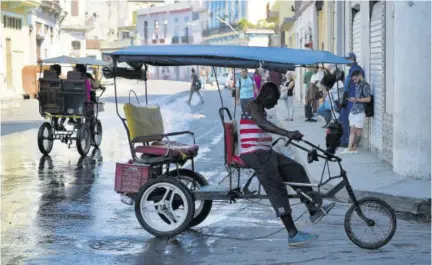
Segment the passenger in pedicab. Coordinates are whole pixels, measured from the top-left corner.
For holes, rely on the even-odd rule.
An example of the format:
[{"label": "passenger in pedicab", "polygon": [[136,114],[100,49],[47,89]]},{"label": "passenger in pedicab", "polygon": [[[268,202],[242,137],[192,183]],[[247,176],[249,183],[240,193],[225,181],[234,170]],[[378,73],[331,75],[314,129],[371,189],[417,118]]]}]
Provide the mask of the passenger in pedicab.
[{"label": "passenger in pedicab", "polygon": [[[61,118],[60,122],[58,122],[58,118],[57,117],[53,117],[52,119],[54,124],[54,128],[57,130],[64,130],[64,123],[66,119],[67,118]],[[55,71],[57,75],[57,79],[58,77],[60,80],[61,70],[61,66],[58,64],[53,64],[55,65],[51,65],[50,68],[51,71]]]},{"label": "passenger in pedicab", "polygon": [[[284,182],[311,183],[305,170],[302,165],[290,158],[273,150],[271,133],[283,136],[295,140],[299,140],[304,136],[298,131],[288,131],[278,127],[266,119],[266,109],[271,109],[275,107],[280,97],[280,93],[276,84],[269,82],[263,85],[256,99],[251,100],[242,112],[240,123],[241,159],[251,168],[255,170],[260,183],[263,187],[278,217],[280,217],[288,232],[288,242],[290,246],[296,246],[306,244],[317,239],[317,235],[299,231],[297,229],[292,218],[287,189]],[[310,220],[314,225],[322,219],[325,214],[322,210],[314,211],[309,207],[307,199],[301,199],[308,209],[310,216]],[[321,207],[327,213],[334,207],[335,203],[333,202]],[[312,191],[312,187],[293,187],[294,190],[299,189],[305,193]]]},{"label": "passenger in pedicab", "polygon": [[[86,84],[86,91],[87,101],[90,102],[97,103],[95,91],[92,91],[101,87],[99,83],[95,80],[91,74],[87,72],[87,69],[85,65],[81,64],[77,64],[75,67],[75,71],[83,74]],[[76,124],[76,121],[72,118],[70,118],[68,123],[72,124]]]}]

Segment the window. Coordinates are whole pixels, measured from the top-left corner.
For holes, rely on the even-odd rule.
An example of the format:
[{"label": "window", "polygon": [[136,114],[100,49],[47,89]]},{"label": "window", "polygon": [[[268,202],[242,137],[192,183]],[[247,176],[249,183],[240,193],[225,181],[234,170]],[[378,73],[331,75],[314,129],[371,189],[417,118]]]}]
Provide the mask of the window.
[{"label": "window", "polygon": [[147,45],[148,42],[148,22],[146,21],[144,21],[144,40]]},{"label": "window", "polygon": [[78,16],[79,14],[78,4],[78,0],[72,0],[71,3],[71,16]]},{"label": "window", "polygon": [[164,23],[164,39],[168,38],[167,37],[167,33],[168,29],[167,27],[167,23]]},{"label": "window", "polygon": [[81,47],[81,42],[79,41],[72,41],[72,48],[75,50],[79,50]]},{"label": "window", "polygon": [[184,17],[184,22],[187,23],[188,23],[189,19],[189,17]]},{"label": "window", "polygon": [[22,19],[20,18],[5,16],[3,16],[3,24],[4,28],[7,28],[19,30],[22,28]]}]

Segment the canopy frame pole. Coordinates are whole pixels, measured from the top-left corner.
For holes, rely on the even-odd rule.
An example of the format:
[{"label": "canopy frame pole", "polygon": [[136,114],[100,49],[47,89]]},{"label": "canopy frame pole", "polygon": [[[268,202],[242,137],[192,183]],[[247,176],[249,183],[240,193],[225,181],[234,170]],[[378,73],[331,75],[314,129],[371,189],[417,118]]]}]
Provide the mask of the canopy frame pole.
[{"label": "canopy frame pole", "polygon": [[145,89],[145,93],[146,107],[148,104],[148,97],[147,82],[147,75],[148,67],[146,63],[144,66],[144,77]]},{"label": "canopy frame pole", "polygon": [[[233,88],[235,92],[234,93],[235,97],[234,98],[234,109],[233,118],[235,119],[236,115],[236,111],[237,101],[236,103],[237,96],[238,96],[240,102],[240,95],[238,95],[237,95],[236,84],[236,76],[235,72],[236,68],[233,68]],[[239,92],[240,94],[240,90],[239,88]]]},{"label": "canopy frame pole", "polygon": [[215,66],[212,66],[213,71],[215,78],[216,83],[218,90],[219,95],[220,97],[221,103],[221,107],[224,108],[222,94],[221,96],[221,92],[219,84],[217,77],[216,70],[215,71]]},{"label": "canopy frame pole", "polygon": [[136,156],[134,150],[133,145],[130,138],[130,132],[126,123],[126,119],[121,116],[118,109],[118,101],[117,88],[116,79],[117,65],[117,61],[115,57],[113,56],[113,68],[114,81],[113,79],[114,84],[115,100],[117,117],[118,116],[122,122],[125,129],[127,133],[128,139],[128,141],[132,157],[134,160],[135,162],[136,160]]}]

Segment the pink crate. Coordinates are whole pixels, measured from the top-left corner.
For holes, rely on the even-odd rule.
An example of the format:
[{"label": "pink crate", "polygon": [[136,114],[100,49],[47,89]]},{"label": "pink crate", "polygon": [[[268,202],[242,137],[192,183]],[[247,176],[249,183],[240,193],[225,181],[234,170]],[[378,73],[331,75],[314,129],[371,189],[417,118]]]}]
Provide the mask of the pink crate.
[{"label": "pink crate", "polygon": [[148,181],[149,171],[149,166],[120,163],[116,163],[115,187],[115,191],[121,193],[137,193],[143,184],[144,185]]}]

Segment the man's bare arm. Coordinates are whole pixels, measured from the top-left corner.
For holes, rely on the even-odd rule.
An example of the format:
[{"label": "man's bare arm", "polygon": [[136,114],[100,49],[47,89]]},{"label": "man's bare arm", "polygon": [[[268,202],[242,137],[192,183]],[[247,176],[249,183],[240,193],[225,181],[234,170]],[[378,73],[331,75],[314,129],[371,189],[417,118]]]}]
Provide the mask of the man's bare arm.
[{"label": "man's bare arm", "polygon": [[271,133],[279,135],[284,136],[290,137],[293,133],[284,129],[280,128],[267,120],[264,116],[264,115],[259,109],[258,105],[253,101],[251,101],[248,105],[248,109],[250,112],[252,117],[260,128],[265,131]]}]

